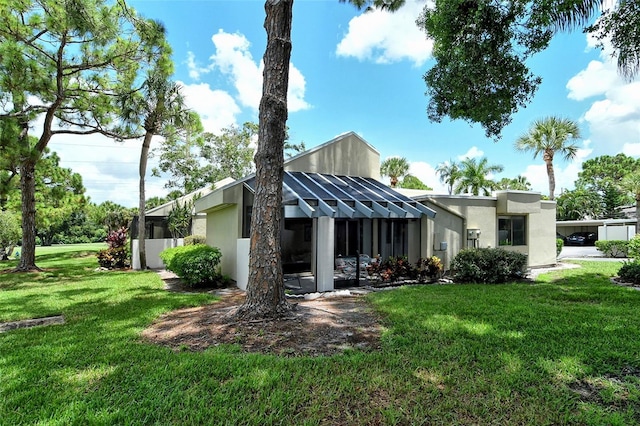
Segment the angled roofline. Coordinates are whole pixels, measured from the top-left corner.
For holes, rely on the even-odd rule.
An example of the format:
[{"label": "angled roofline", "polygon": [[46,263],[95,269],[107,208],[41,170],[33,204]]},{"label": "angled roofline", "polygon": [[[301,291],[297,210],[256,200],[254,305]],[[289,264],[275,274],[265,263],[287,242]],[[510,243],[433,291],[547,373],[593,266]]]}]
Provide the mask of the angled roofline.
[{"label": "angled roofline", "polygon": [[352,136],[356,137],[370,149],[374,152],[379,155],[379,151],[372,145],[354,131],[350,131],[339,135],[328,141],[309,149],[289,158],[285,158],[284,164],[285,168],[287,164],[296,160],[312,154],[325,148],[325,147]]},{"label": "angled roofline", "polygon": [[[163,209],[168,207],[177,202],[184,202],[187,200],[193,200],[196,196],[203,197],[213,192],[218,189],[218,185],[222,184],[224,188],[224,186],[235,183],[231,178],[224,178],[212,184],[195,190],[177,198],[164,203],[151,209],[145,211],[145,216],[151,216],[155,213]],[[228,181],[231,179],[233,181]]]}]

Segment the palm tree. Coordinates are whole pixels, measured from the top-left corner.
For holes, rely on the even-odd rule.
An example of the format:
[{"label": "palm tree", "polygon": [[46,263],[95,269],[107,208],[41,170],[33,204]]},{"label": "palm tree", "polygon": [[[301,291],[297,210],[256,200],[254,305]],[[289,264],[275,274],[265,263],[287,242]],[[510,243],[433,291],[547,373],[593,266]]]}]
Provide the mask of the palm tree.
[{"label": "palm tree", "polygon": [[[640,211],[640,172],[634,171],[624,177],[620,183],[620,186],[625,190],[631,193],[634,197],[636,201],[636,216],[639,217]],[[640,222],[636,221],[636,234],[640,233]]]},{"label": "palm tree", "polygon": [[454,186],[460,177],[460,169],[458,163],[450,160],[439,164],[436,169],[436,172],[439,176],[440,181],[447,185],[449,196],[453,193]]},{"label": "palm tree", "polygon": [[534,159],[541,154],[546,166],[549,183],[549,199],[554,201],[555,179],[553,161],[555,153],[560,153],[567,161],[575,158],[579,146],[569,142],[581,138],[580,131],[577,123],[569,119],[556,117],[552,116],[544,119],[535,121],[527,133],[519,137],[515,143],[515,148],[520,151],[532,151]]},{"label": "palm tree", "polygon": [[460,165],[460,177],[455,188],[455,194],[468,193],[475,195],[479,195],[482,190],[484,196],[488,196],[497,186],[496,182],[488,178],[488,175],[492,173],[500,173],[504,169],[502,165],[489,165],[487,157],[483,157],[478,161],[474,158],[467,158],[462,161]]},{"label": "palm tree", "polygon": [[531,191],[531,184],[525,176],[519,175],[515,178],[502,178],[497,184],[498,189],[502,189],[506,190],[508,189],[512,190]]},{"label": "palm tree", "polygon": [[402,157],[389,157],[382,163],[380,168],[380,172],[382,176],[388,176],[390,179],[390,186],[394,189],[397,185],[400,177],[404,176],[408,173],[409,169],[409,164],[406,158]]},{"label": "palm tree", "polygon": [[139,164],[139,201],[138,224],[138,244],[140,267],[143,270],[147,268],[145,242],[146,235],[145,210],[145,179],[149,152],[152,137],[156,135],[166,135],[172,131],[194,125],[199,119],[189,112],[185,106],[180,85],[168,79],[167,73],[159,67],[150,72],[142,87],[141,91],[135,92],[121,100],[123,107],[123,119],[128,126],[136,128],[141,127],[144,133]]}]

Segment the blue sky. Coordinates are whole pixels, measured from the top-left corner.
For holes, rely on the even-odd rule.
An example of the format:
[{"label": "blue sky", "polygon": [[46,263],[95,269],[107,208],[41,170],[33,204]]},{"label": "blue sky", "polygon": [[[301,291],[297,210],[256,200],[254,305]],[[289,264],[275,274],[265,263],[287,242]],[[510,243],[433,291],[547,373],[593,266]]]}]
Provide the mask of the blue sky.
[{"label": "blue sky", "polygon": [[[608,53],[592,48],[593,43],[581,31],[557,36],[549,49],[530,60],[532,70],[544,79],[532,103],[515,115],[498,143],[486,138],[482,128],[462,121],[431,123],[425,114],[428,101],[423,75],[435,63],[430,55],[432,43],[414,23],[426,3],[411,0],[395,15],[378,11],[364,13],[337,0],[298,0],[294,3],[288,125],[292,143],[304,142],[309,149],[348,131],[355,131],[379,151],[382,159],[392,156],[406,157],[411,162],[411,172],[440,193],[447,192],[433,170],[444,161],[486,156],[491,164],[502,164],[505,171],[493,178],[526,176],[536,191],[547,194],[548,183],[544,163],[530,154],[516,152],[512,144],[535,120],[551,115],[559,115],[578,121],[582,132],[577,159],[570,163],[556,158],[556,194],[561,188],[572,189],[583,161],[601,155],[623,153],[636,157],[640,154],[640,81],[626,83],[619,78]],[[248,121],[257,121],[262,79],[261,63],[266,41],[264,27],[264,2],[259,0],[130,0],[130,5],[145,17],[159,20],[165,24],[174,53],[175,79],[183,84],[188,105],[202,115],[206,130],[216,133],[222,128]],[[61,155],[63,166],[82,174],[91,200],[97,203],[108,200],[132,207],[137,205],[137,179],[140,142],[118,144],[96,136],[91,138],[58,137],[50,142],[50,147]],[[150,177],[151,160],[147,181],[147,197],[166,195],[165,179]]]}]

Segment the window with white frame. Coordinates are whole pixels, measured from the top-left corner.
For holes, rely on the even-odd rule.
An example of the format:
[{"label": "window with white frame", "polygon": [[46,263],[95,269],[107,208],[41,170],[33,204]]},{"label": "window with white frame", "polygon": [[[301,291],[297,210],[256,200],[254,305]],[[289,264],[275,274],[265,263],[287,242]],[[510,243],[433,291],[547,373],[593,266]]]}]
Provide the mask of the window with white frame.
[{"label": "window with white frame", "polygon": [[526,245],[526,216],[520,215],[514,215],[510,216],[498,216],[498,244],[501,246],[519,246]]}]

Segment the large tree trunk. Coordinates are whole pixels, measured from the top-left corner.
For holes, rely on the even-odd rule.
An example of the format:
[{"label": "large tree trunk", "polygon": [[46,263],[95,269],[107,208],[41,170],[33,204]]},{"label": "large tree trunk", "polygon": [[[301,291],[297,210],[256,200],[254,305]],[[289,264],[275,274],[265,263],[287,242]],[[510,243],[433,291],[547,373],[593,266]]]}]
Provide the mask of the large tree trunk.
[{"label": "large tree trunk", "polygon": [[145,242],[146,236],[145,203],[145,180],[148,156],[152,134],[153,133],[147,132],[143,140],[139,165],[139,208],[138,231],[138,244],[140,268],[142,270],[147,270],[146,253],[146,246]]},{"label": "large tree trunk", "polygon": [[16,271],[22,272],[33,271],[40,271],[35,262],[35,245],[36,230],[35,217],[36,213],[35,190],[35,167],[36,159],[29,158],[22,161],[20,168],[20,180],[22,208],[22,236],[21,259]]},{"label": "large tree trunk", "polygon": [[244,319],[261,318],[273,318],[286,315],[293,307],[286,301],[282,270],[280,232],[282,216],[283,152],[286,131],[287,111],[287,97],[289,66],[291,51],[291,32],[293,0],[266,0],[265,5],[266,16],[264,25],[267,33],[267,44],[264,56],[263,90],[259,114],[259,132],[258,145],[255,157],[256,167],[255,195],[252,216],[250,247],[249,276],[246,301],[237,311],[237,316]]}]

